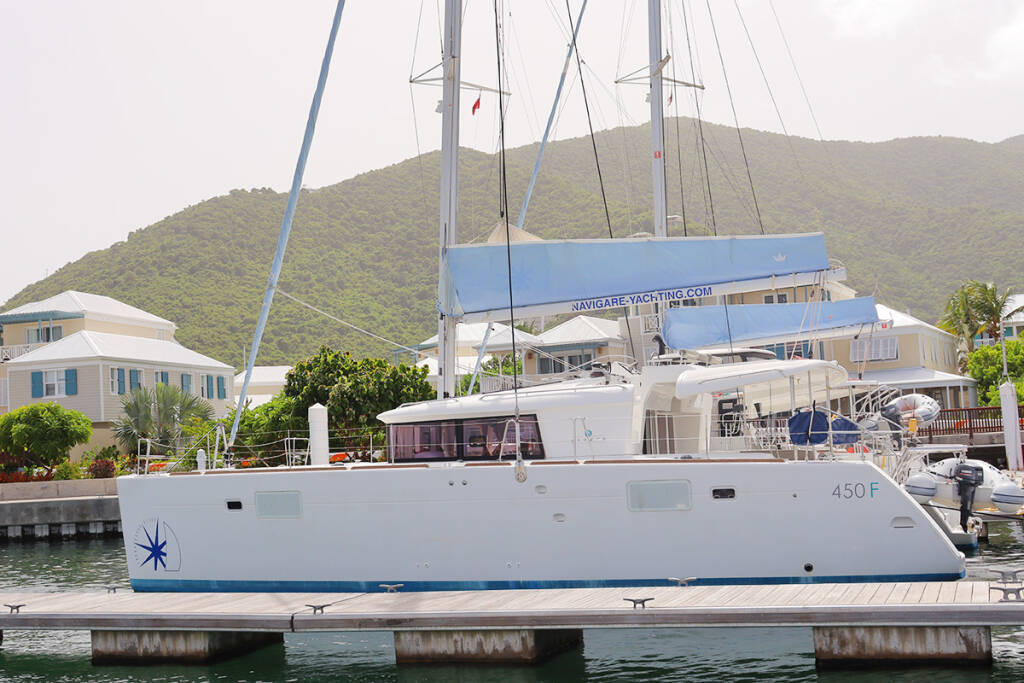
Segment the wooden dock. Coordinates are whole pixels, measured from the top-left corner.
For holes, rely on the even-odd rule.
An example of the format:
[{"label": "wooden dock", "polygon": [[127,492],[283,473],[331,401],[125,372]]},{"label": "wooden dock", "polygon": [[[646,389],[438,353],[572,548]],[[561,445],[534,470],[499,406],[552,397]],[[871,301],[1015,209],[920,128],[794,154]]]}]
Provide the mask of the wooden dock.
[{"label": "wooden dock", "polygon": [[[16,614],[0,607],[0,630],[57,629],[84,629],[96,632],[194,632],[275,633],[319,631],[466,632],[507,632],[574,631],[590,628],[780,627],[807,626],[827,634],[827,628],[872,628],[899,627],[909,633],[912,627],[967,629],[1002,625],[1024,625],[1024,600],[1002,601],[1004,584],[965,581],[957,582],[816,584],[761,586],[671,586],[652,588],[623,588],[396,593],[305,594],[293,593],[135,593],[123,589],[115,593],[1,593],[0,604],[22,605]],[[634,608],[629,598],[651,598],[644,608]]]}]

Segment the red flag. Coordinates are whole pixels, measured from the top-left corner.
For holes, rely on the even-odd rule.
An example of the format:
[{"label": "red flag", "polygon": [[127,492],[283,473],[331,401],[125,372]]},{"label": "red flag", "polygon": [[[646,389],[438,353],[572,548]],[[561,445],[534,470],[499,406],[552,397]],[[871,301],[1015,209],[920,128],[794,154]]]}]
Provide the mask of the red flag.
[{"label": "red flag", "polygon": [[475,115],[475,114],[480,107],[481,103],[481,97],[479,94],[478,97],[472,106],[471,111],[471,115]]}]

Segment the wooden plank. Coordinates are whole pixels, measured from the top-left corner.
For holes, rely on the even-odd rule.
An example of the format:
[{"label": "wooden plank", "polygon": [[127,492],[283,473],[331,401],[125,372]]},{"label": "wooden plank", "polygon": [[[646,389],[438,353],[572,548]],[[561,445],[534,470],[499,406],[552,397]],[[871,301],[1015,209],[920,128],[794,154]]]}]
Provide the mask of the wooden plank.
[{"label": "wooden plank", "polygon": [[924,604],[937,603],[938,601],[939,595],[941,588],[945,584],[937,582],[928,582],[925,586],[922,596],[919,602]]},{"label": "wooden plank", "polygon": [[908,604],[916,604],[920,603],[927,584],[920,582],[913,583],[905,598],[905,602]]},{"label": "wooden plank", "polygon": [[939,595],[937,599],[937,603],[944,604],[954,603],[957,588],[957,584],[953,583],[940,584]]},{"label": "wooden plank", "polygon": [[879,590],[880,584],[874,583],[866,583],[862,585],[861,590],[854,595],[850,602],[851,605],[861,605],[868,604],[874,594]]},{"label": "wooden plank", "polygon": [[884,604],[894,589],[896,584],[883,583],[879,585],[878,591],[874,594],[869,602],[869,604],[875,605]]},{"label": "wooden plank", "polygon": [[902,604],[905,602],[905,598],[911,587],[911,583],[897,583],[886,600],[886,604]]},{"label": "wooden plank", "polygon": [[989,596],[993,592],[989,590],[990,586],[989,582],[973,582],[973,591],[971,603],[982,604],[990,602]]},{"label": "wooden plank", "polygon": [[973,587],[972,582],[962,581],[955,584],[956,588],[953,599],[955,603],[960,604],[970,603],[973,592]]}]

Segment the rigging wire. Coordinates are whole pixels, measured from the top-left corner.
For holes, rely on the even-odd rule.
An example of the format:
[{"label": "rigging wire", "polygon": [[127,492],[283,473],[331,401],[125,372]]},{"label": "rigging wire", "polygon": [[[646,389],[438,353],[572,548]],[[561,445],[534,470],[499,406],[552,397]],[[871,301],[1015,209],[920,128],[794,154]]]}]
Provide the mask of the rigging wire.
[{"label": "rigging wire", "polygon": [[803,171],[800,165],[798,156],[785,124],[777,102],[747,25],[741,11],[738,0],[734,0],[734,5],[751,49],[772,103],[781,127],[784,134],[800,175],[803,176]]},{"label": "rigging wire", "polygon": [[[705,222],[709,216],[713,234],[717,236],[717,225],[715,216],[709,169],[707,161],[707,149],[705,141],[700,103],[700,99],[696,88],[693,88],[693,94],[697,123],[698,140],[701,153],[706,189]],[[688,55],[690,63],[691,77],[691,82],[697,83],[693,46],[690,35],[689,23],[685,0],[681,4],[683,12],[684,28],[686,34]]]},{"label": "rigging wire", "polygon": [[823,137],[802,79],[799,73],[796,62],[791,51],[791,50],[772,0],[767,0],[770,7],[795,75],[816,130],[819,141],[825,151],[826,156],[834,171],[834,166]]},{"label": "rigging wire", "polygon": [[514,419],[516,431],[516,448],[517,460],[521,459],[520,440],[520,412],[518,400],[518,375],[514,301],[513,297],[510,226],[508,209],[505,137],[505,121],[503,79],[502,77],[504,60],[503,55],[504,48],[503,37],[504,32],[502,19],[503,9],[499,10],[499,0],[494,0],[495,34],[499,106],[500,178],[501,217],[505,226],[507,264],[511,345],[512,349],[513,386],[514,398]]},{"label": "rigging wire", "polygon": [[723,74],[723,78],[733,115],[742,155],[744,162],[752,196],[757,214],[757,222],[762,235],[766,234],[759,207],[750,169],[749,161],[747,156],[737,115],[720,43],[714,21],[710,0],[706,1],[710,22]]},{"label": "rigging wire", "polygon": [[364,334],[383,342],[414,354],[418,355],[420,351],[383,337],[332,315],[313,305],[301,300],[279,288],[278,287],[277,293],[299,304],[332,320]]},{"label": "rigging wire", "polygon": [[415,61],[422,22],[423,8],[425,0],[421,0],[414,42],[413,53],[410,68],[409,89],[411,110],[414,126],[414,135],[417,154],[417,161],[419,172],[420,195],[423,205],[423,217],[428,214],[427,191],[425,185],[425,175],[419,134],[413,83],[415,72]]},{"label": "rigging wire", "polygon": [[[595,161],[603,206],[608,230],[609,238],[614,239],[613,231],[597,146],[583,74],[581,57],[575,37],[574,30],[572,42],[577,64],[581,88]],[[623,310],[632,354],[636,357],[629,319],[628,306],[624,306]],[[570,30],[574,28],[569,0],[565,0],[566,10],[569,17]]]}]

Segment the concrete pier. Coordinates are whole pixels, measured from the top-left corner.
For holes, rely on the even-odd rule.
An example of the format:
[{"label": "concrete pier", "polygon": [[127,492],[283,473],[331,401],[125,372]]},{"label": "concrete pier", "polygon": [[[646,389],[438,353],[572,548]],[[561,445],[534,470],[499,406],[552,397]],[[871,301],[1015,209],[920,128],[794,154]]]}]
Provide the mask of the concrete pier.
[{"label": "concrete pier", "polygon": [[509,630],[398,631],[394,632],[394,645],[397,664],[427,663],[537,664],[563,652],[581,647],[583,640],[582,629],[553,629],[547,630],[513,629]]},{"label": "concrete pier", "polygon": [[[99,535],[120,533],[120,515],[117,495],[25,498],[15,496],[33,493],[31,489],[8,492],[5,487],[26,487],[30,484],[3,484],[3,497],[0,501],[0,539],[15,540],[42,540],[52,538],[73,538],[80,534]],[[41,494],[75,493],[76,489],[51,487],[37,492]],[[71,482],[57,482],[61,484],[100,482],[106,488],[105,480],[82,480]],[[49,485],[53,482],[37,482],[33,484]],[[103,488],[94,486],[98,491]]]},{"label": "concrete pier", "polygon": [[193,663],[208,663],[248,653],[272,645],[283,643],[283,633],[211,631],[137,631],[93,630],[91,634],[92,650],[92,663],[97,664],[150,664],[158,662]]},{"label": "concrete pier", "polygon": [[916,663],[934,665],[938,664],[983,665],[992,662],[992,651],[990,626],[849,626],[845,627],[814,627],[813,632],[816,660],[820,667],[857,667],[903,665]]}]

